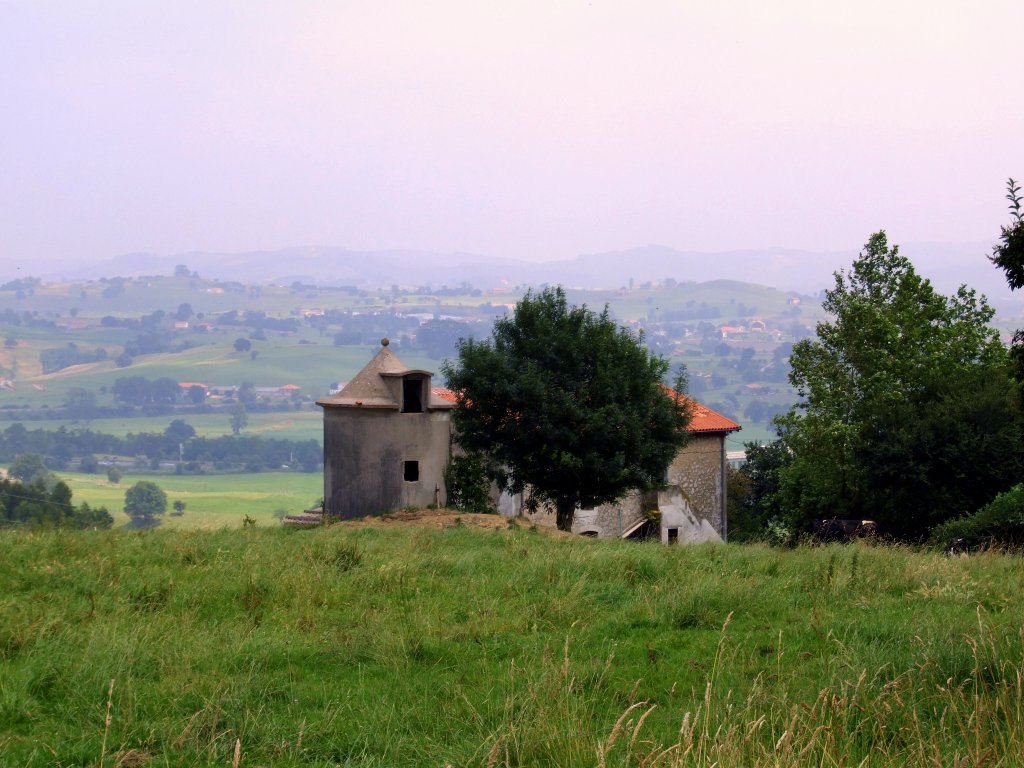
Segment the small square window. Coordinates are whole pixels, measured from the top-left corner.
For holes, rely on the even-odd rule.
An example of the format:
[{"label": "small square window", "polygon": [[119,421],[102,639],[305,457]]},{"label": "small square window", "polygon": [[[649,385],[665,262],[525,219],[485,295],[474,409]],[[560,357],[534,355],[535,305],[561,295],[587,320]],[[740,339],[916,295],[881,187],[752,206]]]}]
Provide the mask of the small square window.
[{"label": "small square window", "polygon": [[419,482],[419,462],[415,460],[404,461],[404,480],[408,482]]}]

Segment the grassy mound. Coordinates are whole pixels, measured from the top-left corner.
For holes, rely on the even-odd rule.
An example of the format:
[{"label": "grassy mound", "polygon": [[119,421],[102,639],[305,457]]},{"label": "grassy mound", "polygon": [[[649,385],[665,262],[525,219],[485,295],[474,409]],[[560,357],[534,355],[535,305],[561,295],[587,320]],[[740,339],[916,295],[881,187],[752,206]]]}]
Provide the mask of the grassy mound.
[{"label": "grassy mound", "polygon": [[2,533],[0,571],[0,763],[7,765],[517,766],[1000,765],[1024,752],[1024,644],[1020,628],[1024,575],[1017,559],[995,554],[966,559],[861,545],[780,551],[757,547],[675,547],[552,537],[504,524],[500,531],[474,528],[350,527],[290,530]]}]

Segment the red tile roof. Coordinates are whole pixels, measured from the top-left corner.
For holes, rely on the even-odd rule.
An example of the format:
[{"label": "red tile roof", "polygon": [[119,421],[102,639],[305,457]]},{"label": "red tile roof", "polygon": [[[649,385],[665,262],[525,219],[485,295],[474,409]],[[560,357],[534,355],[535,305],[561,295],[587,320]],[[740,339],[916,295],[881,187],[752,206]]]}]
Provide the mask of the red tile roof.
[{"label": "red tile roof", "polygon": [[[731,432],[743,429],[740,425],[687,396],[682,396],[691,402],[693,409],[692,419],[689,426],[688,431],[692,433]],[[661,385],[667,395],[672,396],[678,394],[668,386]]]},{"label": "red tile roof", "polygon": [[695,401],[690,400],[693,404],[693,417],[689,426],[689,432],[694,433],[723,432],[731,432],[740,430],[741,426],[730,419]]},{"label": "red tile roof", "polygon": [[453,403],[457,403],[457,398],[456,393],[447,388],[433,387],[432,390],[432,394],[441,399]]},{"label": "red tile roof", "polygon": [[[688,429],[692,433],[708,433],[721,432],[726,433],[740,430],[741,426],[732,420],[689,398],[693,406],[693,416]],[[434,387],[431,392],[437,397],[452,403],[457,403],[456,393],[449,389]],[[668,395],[674,394],[673,390],[667,387],[662,387]]]}]

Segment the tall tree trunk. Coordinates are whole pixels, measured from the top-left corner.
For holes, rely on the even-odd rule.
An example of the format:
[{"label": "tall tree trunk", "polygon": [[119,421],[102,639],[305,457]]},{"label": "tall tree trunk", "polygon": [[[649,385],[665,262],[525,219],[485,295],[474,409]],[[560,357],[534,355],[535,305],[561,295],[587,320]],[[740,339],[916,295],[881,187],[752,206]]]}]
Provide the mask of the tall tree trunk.
[{"label": "tall tree trunk", "polygon": [[571,496],[559,496],[556,503],[556,524],[558,529],[564,531],[571,531],[576,505],[575,498]]}]

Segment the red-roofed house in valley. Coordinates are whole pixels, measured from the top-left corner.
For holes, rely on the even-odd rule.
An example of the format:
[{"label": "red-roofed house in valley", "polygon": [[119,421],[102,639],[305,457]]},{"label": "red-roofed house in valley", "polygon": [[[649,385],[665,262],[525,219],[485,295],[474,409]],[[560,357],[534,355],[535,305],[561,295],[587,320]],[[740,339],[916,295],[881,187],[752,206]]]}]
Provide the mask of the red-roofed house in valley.
[{"label": "red-roofed house in valley", "polygon": [[[390,511],[406,506],[425,506],[446,501],[444,473],[451,456],[453,440],[451,414],[457,399],[453,391],[431,386],[432,373],[408,368],[389,350],[386,339],[377,355],[337,393],[316,402],[324,409],[324,510],[330,516],[353,518]],[[667,469],[664,487],[650,493],[632,492],[613,504],[576,512],[573,532],[602,537],[658,536],[666,543],[724,540],[727,535],[725,437],[741,428],[739,424],[694,401],[689,441]],[[523,498],[494,493],[500,513],[511,516],[523,513]],[[536,523],[555,526],[555,513],[544,509],[527,515]]]}]

